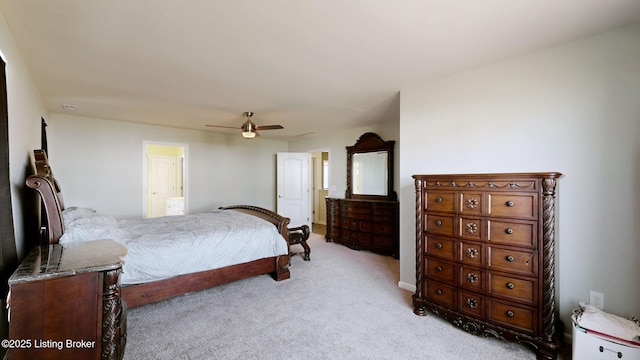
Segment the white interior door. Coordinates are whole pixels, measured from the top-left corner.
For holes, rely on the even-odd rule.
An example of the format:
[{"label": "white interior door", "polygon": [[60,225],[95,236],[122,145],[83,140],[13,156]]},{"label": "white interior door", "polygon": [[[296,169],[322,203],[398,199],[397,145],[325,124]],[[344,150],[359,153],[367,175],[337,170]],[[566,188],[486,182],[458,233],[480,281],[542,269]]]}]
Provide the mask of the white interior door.
[{"label": "white interior door", "polygon": [[295,227],[305,225],[311,226],[311,206],[309,185],[310,173],[310,153],[299,153],[279,152],[277,155],[277,212],[281,215],[291,218],[290,227]]},{"label": "white interior door", "polygon": [[150,210],[149,217],[166,216],[167,198],[176,196],[176,158],[168,156],[151,156],[149,167],[149,198]]}]

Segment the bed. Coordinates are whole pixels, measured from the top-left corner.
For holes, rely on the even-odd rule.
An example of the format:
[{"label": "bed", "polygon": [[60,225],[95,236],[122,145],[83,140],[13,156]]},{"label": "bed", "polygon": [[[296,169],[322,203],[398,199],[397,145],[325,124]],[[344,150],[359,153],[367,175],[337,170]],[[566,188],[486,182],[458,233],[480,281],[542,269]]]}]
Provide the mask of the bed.
[{"label": "bed", "polygon": [[[162,224],[158,218],[141,220],[117,220],[89,209],[73,207],[65,208],[60,185],[54,177],[45,150],[34,150],[36,173],[26,179],[27,186],[39,192],[42,202],[43,242],[50,244],[72,244],[83,239],[83,234],[73,223],[79,219],[86,225],[86,219],[91,219],[91,224],[105,225],[107,230],[102,233],[94,231],[104,238],[113,238],[127,247],[128,252],[124,259],[121,296],[130,308],[158,301],[242,279],[263,274],[271,274],[277,282],[291,277],[288,268],[289,256],[289,219],[264,208],[247,205],[237,205],[219,208],[207,213],[184,216],[166,217],[169,222]],[[229,238],[243,250],[229,248],[229,241],[223,246],[221,240],[215,240],[216,248],[209,246],[211,253],[207,253],[206,236],[217,229],[208,229],[193,230],[194,224],[212,223],[215,216],[222,217],[224,223],[240,223],[245,225],[225,228],[223,238]],[[153,245],[146,250],[156,259],[154,274],[146,274],[141,264],[145,250],[144,243]],[[168,234],[168,229],[181,229],[183,233],[195,233],[196,237],[185,240],[186,245],[176,249],[178,239]],[[165,263],[171,258],[179,258],[179,272],[167,273]],[[209,259],[217,256],[216,250],[232,255],[233,259],[225,258],[222,262],[206,263]],[[195,253],[185,256],[169,256],[186,253],[190,249],[195,249]],[[260,229],[257,233],[242,234],[248,226],[253,231]],[[249,241],[256,243],[261,250],[255,250],[253,245],[247,245]],[[202,260],[194,261],[196,265],[188,264],[193,258]],[[148,226],[159,226],[155,231]],[[181,225],[180,221],[191,221]],[[277,240],[272,239],[274,233]],[[245,250],[250,247],[249,254]]]}]

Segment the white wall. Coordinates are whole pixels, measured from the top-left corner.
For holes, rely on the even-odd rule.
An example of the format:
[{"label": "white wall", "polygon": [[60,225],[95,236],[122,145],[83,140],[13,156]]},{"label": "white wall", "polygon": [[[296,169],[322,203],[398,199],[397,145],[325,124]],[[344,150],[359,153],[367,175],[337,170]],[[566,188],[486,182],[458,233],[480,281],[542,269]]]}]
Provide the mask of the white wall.
[{"label": "white wall", "polygon": [[550,49],[453,76],[433,83],[402,89],[400,119],[401,283],[415,285],[415,191],[411,175],[422,173],[460,173],[558,171],[565,175],[559,180],[559,221],[556,277],[561,319],[569,326],[571,310],[581,301],[589,302],[589,290],[597,290],[605,294],[605,310],[624,316],[640,316],[640,260],[640,209],[640,30],[640,24],[566,44]]},{"label": "white wall", "polygon": [[200,212],[227,205],[248,204],[275,209],[276,169],[276,152],[287,151],[287,142],[262,139],[245,140],[239,135],[232,135],[130,123],[118,121],[83,117],[57,113],[52,113],[48,122],[49,157],[55,176],[61,183],[66,205],[90,207],[118,218],[140,218],[143,214],[143,142],[148,141],[163,143],[181,143],[188,147],[186,162],[188,167],[187,182],[187,203],[189,212]]},{"label": "white wall", "polygon": [[[34,225],[25,218],[32,218],[33,214],[29,213],[32,209],[36,193],[31,193],[26,189],[25,182],[26,175],[31,173],[31,155],[33,148],[40,148],[40,119],[47,116],[43,100],[32,78],[26,63],[1,12],[0,14],[0,52],[6,64],[9,140],[10,176],[12,199],[12,207],[17,251],[20,259],[25,255],[25,237],[30,232],[24,227]],[[37,239],[34,244],[38,243]]]}]

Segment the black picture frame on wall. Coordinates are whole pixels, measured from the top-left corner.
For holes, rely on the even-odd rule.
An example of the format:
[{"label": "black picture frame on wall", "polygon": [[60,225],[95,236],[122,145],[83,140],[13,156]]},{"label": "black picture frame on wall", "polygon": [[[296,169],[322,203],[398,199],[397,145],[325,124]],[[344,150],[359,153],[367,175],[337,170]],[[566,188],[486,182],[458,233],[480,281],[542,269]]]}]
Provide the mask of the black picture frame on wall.
[{"label": "black picture frame on wall", "polygon": [[43,149],[47,154],[48,152],[47,137],[47,133],[46,129],[47,125],[45,119],[43,118],[41,118],[41,149]]}]

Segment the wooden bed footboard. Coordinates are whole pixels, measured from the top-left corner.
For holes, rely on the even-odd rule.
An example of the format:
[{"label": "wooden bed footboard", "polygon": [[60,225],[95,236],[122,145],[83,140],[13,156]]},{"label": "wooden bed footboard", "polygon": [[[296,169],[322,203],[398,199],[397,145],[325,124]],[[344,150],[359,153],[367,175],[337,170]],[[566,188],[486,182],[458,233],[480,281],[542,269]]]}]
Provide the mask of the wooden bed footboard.
[{"label": "wooden bed footboard", "polygon": [[234,265],[212,270],[178,276],[162,280],[132,285],[124,285],[121,290],[121,295],[129,308],[135,307],[175,297],[189,293],[203,290],[235,281],[251,277],[270,273],[276,281],[286,280],[291,276],[288,267],[288,256],[284,255],[279,257],[261,259],[246,263]]},{"label": "wooden bed footboard", "polygon": [[259,217],[274,224],[280,233],[289,245],[289,239],[288,226],[290,222],[290,219],[282,216],[270,210],[255,206],[247,205],[234,205],[232,206],[221,207],[218,209],[225,210],[233,210],[249,214],[255,216]]}]

